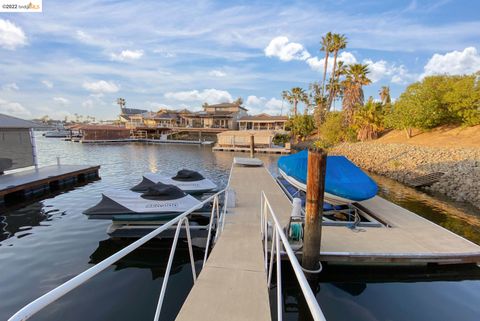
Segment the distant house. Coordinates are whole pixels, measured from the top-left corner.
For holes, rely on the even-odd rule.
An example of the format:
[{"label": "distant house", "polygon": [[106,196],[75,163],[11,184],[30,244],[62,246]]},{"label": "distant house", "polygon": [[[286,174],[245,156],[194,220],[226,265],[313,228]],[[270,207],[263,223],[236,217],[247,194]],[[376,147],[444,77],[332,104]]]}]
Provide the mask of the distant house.
[{"label": "distant house", "polygon": [[136,123],[141,122],[142,118],[141,114],[149,112],[147,110],[131,108],[121,108],[121,112],[119,116],[119,118],[120,122],[124,124],[129,123],[133,124]]},{"label": "distant house", "polygon": [[241,117],[238,121],[239,126],[239,130],[285,130],[285,126],[288,120],[288,116],[272,116],[265,113],[260,114],[252,116],[245,116]]},{"label": "distant house", "polygon": [[41,127],[39,124],[18,118],[2,114],[0,114],[0,175],[6,170],[11,170],[31,166],[37,166],[34,135],[32,129]]},{"label": "distant house", "polygon": [[238,103],[223,103],[211,105],[207,104],[203,105],[203,111],[192,113],[181,116],[186,120],[187,126],[191,127],[208,128],[214,128],[237,129],[238,125],[238,120],[242,117],[247,115],[247,109],[242,106]]}]

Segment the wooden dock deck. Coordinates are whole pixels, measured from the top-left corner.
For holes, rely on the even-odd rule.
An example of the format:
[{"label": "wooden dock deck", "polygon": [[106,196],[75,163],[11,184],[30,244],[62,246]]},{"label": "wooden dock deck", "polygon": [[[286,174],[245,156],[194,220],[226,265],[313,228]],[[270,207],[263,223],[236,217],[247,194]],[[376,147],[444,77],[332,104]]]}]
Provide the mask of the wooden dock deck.
[{"label": "wooden dock deck", "polygon": [[[263,189],[271,199],[283,198],[289,205],[289,201],[264,167],[243,167],[234,165],[231,176],[230,187],[235,191],[236,205],[226,216],[225,227],[181,310],[178,315],[176,320],[203,320],[207,321],[224,320],[271,320],[269,298],[267,283],[267,277],[264,267],[264,258],[260,228],[260,213],[261,193]],[[287,215],[284,219],[289,220]]]},{"label": "wooden dock deck", "polygon": [[[260,193],[264,191],[281,224],[286,225],[289,219],[292,206],[290,201],[268,171],[263,167],[243,167],[234,165],[229,186],[236,192],[236,205],[226,216],[225,227],[176,319],[180,321],[193,320],[271,320],[266,275],[264,268],[262,244],[260,233]],[[432,263],[447,264],[480,262],[480,246],[473,243],[425,219],[380,197],[360,203],[375,214],[377,219],[388,224],[389,227],[364,227],[353,230],[344,226],[323,226],[320,259],[324,262],[346,264],[405,264],[412,265]]]},{"label": "wooden dock deck", "polygon": [[8,174],[0,175],[0,205],[9,196],[22,194],[26,196],[38,194],[53,189],[57,189],[74,181],[92,178],[93,179],[98,178],[98,171],[101,166],[77,165],[52,165],[42,167],[35,169],[26,170]]}]

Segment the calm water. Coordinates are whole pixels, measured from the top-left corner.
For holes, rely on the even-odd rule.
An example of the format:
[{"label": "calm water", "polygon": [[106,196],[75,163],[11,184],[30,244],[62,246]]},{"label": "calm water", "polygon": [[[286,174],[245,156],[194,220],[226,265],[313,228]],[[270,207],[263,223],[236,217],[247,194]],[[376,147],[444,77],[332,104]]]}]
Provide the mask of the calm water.
[{"label": "calm water", "polygon": [[[100,180],[25,206],[0,210],[0,320],[4,320],[25,304],[88,268],[128,244],[109,239],[106,230],[109,222],[89,220],[80,212],[98,202],[101,191],[107,188],[126,189],[137,183],[143,172],[163,171],[172,173],[183,167],[200,170],[220,185],[225,186],[233,155],[229,153],[212,153],[209,147],[128,144],[122,145],[84,145],[39,137],[37,141],[40,165],[54,164],[58,155],[65,164],[102,164]],[[360,270],[327,269],[313,286],[328,320],[480,320],[480,269],[451,271]],[[157,241],[148,243],[37,315],[33,320],[152,320],[161,285],[170,243]],[[480,216],[474,209],[436,200],[431,197],[385,179],[375,177],[381,186],[384,196],[480,244]],[[184,244],[179,244],[162,312],[162,320],[173,320],[192,284],[188,255]],[[292,274],[285,270],[285,316],[290,320],[306,319],[303,304]],[[260,155],[273,171],[276,157]],[[197,249],[195,255],[199,267],[203,250]]]}]

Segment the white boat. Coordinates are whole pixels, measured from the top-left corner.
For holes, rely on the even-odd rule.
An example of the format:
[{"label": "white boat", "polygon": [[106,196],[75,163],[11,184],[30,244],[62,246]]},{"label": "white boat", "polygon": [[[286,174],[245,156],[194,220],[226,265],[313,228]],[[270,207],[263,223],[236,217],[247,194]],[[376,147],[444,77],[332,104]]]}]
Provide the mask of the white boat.
[{"label": "white boat", "polygon": [[66,130],[57,130],[53,131],[50,131],[43,134],[44,137],[51,138],[62,138],[69,137],[70,135],[70,131]]}]

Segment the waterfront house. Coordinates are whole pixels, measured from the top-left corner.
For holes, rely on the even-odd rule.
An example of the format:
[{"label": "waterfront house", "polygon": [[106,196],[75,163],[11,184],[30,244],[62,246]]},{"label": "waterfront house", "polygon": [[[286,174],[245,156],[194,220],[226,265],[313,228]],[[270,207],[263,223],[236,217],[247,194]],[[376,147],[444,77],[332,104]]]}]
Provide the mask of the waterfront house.
[{"label": "waterfront house", "polygon": [[247,115],[247,109],[242,106],[239,102],[234,102],[232,103],[223,103],[210,105],[205,103],[203,106],[203,111],[183,115],[182,118],[186,119],[187,126],[195,128],[217,128],[230,129],[234,130],[238,128],[238,120],[242,117]]},{"label": "waterfront house", "polygon": [[239,126],[239,130],[285,130],[285,127],[288,120],[288,116],[274,116],[264,113],[252,116],[244,116],[240,118],[238,122]]}]

